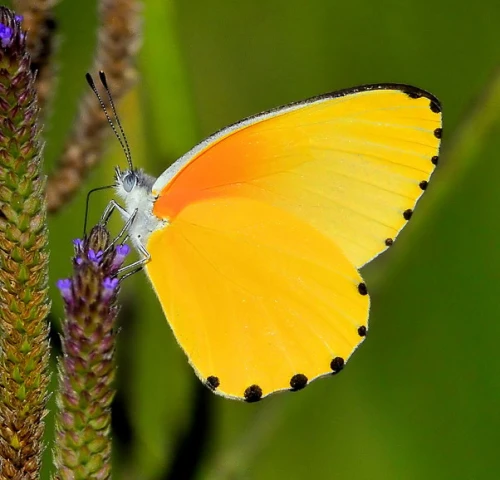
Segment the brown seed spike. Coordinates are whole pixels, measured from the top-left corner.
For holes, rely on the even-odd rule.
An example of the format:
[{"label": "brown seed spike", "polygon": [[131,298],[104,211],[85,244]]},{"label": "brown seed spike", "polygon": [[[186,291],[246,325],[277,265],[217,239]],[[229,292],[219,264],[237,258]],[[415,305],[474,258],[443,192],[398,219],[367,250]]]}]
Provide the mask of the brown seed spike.
[{"label": "brown seed spike", "polygon": [[[47,193],[48,211],[53,212],[68,204],[70,199],[79,191],[84,180],[90,172],[103,157],[105,135],[112,132],[92,91],[88,89],[81,101],[76,118],[61,155],[48,180]],[[99,2],[99,23],[94,62],[91,72],[102,70],[106,72],[115,103],[127,93],[136,82],[137,76],[137,54],[141,41],[141,15],[136,0],[104,0]],[[31,3],[37,5],[57,3],[52,0],[29,1],[25,0],[21,3]],[[104,103],[109,107],[108,98]]]},{"label": "brown seed spike", "polygon": [[430,108],[432,112],[436,113],[440,113],[441,111],[441,106],[436,102],[432,100],[430,102]]},{"label": "brown seed spike", "polygon": [[439,160],[439,157],[438,156],[434,156],[431,158],[431,162],[435,165],[437,165]]},{"label": "brown seed spike", "polygon": [[419,187],[423,190],[425,191],[427,189],[428,183],[427,181],[422,181],[419,183]]},{"label": "brown seed spike", "polygon": [[437,139],[441,139],[442,137],[442,128],[436,128],[434,131],[434,135]]},{"label": "brown seed spike", "polygon": [[206,385],[212,390],[214,390],[218,388],[220,384],[219,378],[215,376],[208,376],[206,380]]},{"label": "brown seed spike", "polygon": [[385,245],[388,247],[393,245],[394,241],[392,238],[387,238],[385,241]]},{"label": "brown seed spike", "polygon": [[334,374],[338,373],[344,368],[345,362],[343,358],[341,357],[335,357],[331,362],[330,367]]},{"label": "brown seed spike", "polygon": [[358,329],[358,335],[361,337],[365,337],[367,333],[367,329],[366,326],[360,326]]},{"label": "brown seed spike", "polygon": [[358,284],[357,289],[358,287],[358,292],[363,296],[368,294],[367,288],[365,283],[362,282]]},{"label": "brown seed spike", "polygon": [[258,401],[262,398],[262,393],[263,395],[262,388],[255,384],[250,386],[245,390],[244,395],[245,400],[249,403],[257,402]]},{"label": "brown seed spike", "polygon": [[403,212],[403,217],[408,221],[412,217],[413,211],[410,209],[408,209]]},{"label": "brown seed spike", "polygon": [[308,379],[304,374],[296,374],[290,379],[290,384],[292,391],[297,391],[302,389],[307,385]]}]

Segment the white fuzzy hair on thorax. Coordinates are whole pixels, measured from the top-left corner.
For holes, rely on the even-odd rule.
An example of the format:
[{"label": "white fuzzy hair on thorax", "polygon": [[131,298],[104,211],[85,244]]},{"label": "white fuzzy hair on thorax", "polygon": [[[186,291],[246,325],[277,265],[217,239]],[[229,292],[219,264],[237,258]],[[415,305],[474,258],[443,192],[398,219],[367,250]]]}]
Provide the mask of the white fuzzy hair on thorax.
[{"label": "white fuzzy hair on thorax", "polygon": [[[128,235],[135,246],[141,244],[144,248],[151,233],[159,228],[165,221],[160,219],[153,214],[153,206],[156,199],[153,195],[152,190],[153,185],[156,179],[152,176],[147,174],[141,170],[125,170],[116,172],[115,190],[118,197],[122,199],[125,205],[123,207],[125,211],[120,212],[125,222],[137,210],[136,215],[128,231]],[[129,191],[125,188],[124,183],[132,180],[135,175],[135,183]]]}]

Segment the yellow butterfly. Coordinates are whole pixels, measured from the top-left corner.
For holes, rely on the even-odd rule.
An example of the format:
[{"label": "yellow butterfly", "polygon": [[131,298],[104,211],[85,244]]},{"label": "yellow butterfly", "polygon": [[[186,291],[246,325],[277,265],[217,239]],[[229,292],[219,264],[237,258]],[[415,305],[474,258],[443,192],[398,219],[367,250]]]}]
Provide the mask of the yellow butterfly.
[{"label": "yellow butterfly", "polygon": [[145,258],[145,268],[171,328],[199,378],[215,392],[226,397],[252,402],[281,390],[299,390],[318,377],[339,372],[368,332],[369,296],[358,269],[388,248],[412,215],[416,203],[425,190],[438,159],[442,121],[440,102],[433,95],[411,86],[378,83],[330,93],[253,116],[217,132],[185,154],[156,179],[131,166],[125,171],[116,170],[116,191],[126,205],[112,204],[128,222],[128,235]]}]

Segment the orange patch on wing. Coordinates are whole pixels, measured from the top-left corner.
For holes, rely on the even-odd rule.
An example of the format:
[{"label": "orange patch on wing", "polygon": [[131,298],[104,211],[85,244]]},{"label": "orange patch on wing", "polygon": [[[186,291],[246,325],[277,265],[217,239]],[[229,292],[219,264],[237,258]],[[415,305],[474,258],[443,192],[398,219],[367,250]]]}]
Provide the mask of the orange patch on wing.
[{"label": "orange patch on wing", "polygon": [[[236,197],[260,200],[295,215],[330,238],[356,267],[362,266],[386,248],[385,239],[394,239],[406,223],[404,212],[413,209],[423,190],[419,185],[428,181],[434,167],[431,160],[438,152],[440,142],[433,131],[441,126],[441,115],[431,109],[429,97],[412,98],[400,90],[370,90],[302,105],[291,111],[277,111],[258,119],[254,123],[224,135],[192,158],[163,189],[154,206],[153,213],[159,217],[172,220],[188,205],[215,199]],[[225,213],[223,207],[219,213],[219,221],[224,221]]]}]

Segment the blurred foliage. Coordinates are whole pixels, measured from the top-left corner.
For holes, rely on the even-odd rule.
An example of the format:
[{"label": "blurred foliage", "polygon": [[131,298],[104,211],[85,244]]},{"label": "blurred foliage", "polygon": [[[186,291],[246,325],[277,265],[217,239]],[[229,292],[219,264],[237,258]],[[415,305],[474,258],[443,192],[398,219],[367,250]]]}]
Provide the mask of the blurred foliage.
[{"label": "blurred foliage", "polygon": [[[496,289],[500,282],[499,222],[500,194],[496,179],[500,177],[500,96],[498,24],[500,5],[496,0],[477,2],[394,0],[344,2],[321,0],[255,0],[250,2],[187,0],[144,0],[144,37],[138,86],[119,107],[137,165],[158,176],[173,160],[212,131],[250,114],[313,95],[363,83],[398,82],[413,84],[437,94],[444,106],[444,146],[439,167],[414,217],[391,251],[365,269],[364,274],[372,296],[371,330],[368,338],[339,377],[319,381],[297,394],[283,394],[252,405],[223,400],[202,388],[172,336],[144,274],[135,275],[124,284],[119,353],[119,394],[114,413],[116,479],[332,479],[483,479],[496,477],[500,384],[496,339],[500,331],[500,306]],[[81,3],[65,0],[56,5],[60,43],[58,57],[60,76],[49,124],[45,128],[47,170],[54,163],[75,112],[95,43],[96,0]],[[82,234],[85,194],[92,187],[110,183],[114,164],[124,165],[124,157],[114,141],[103,165],[94,171],[77,199],[50,220],[52,284],[70,271],[71,239]],[[95,222],[111,194],[101,192],[92,198],[90,223]],[[54,288],[54,327],[63,310]]]}]

